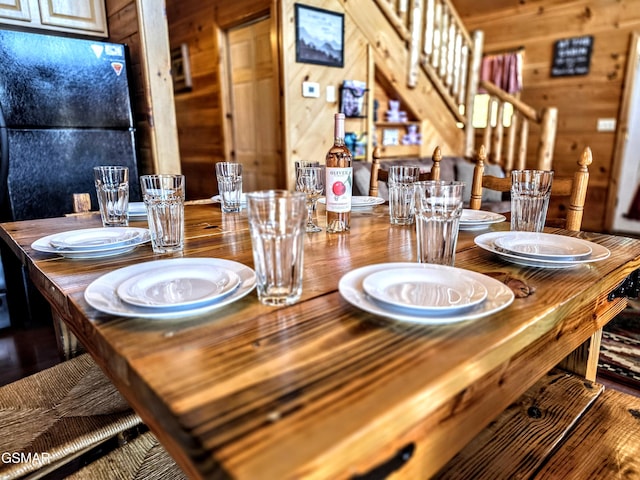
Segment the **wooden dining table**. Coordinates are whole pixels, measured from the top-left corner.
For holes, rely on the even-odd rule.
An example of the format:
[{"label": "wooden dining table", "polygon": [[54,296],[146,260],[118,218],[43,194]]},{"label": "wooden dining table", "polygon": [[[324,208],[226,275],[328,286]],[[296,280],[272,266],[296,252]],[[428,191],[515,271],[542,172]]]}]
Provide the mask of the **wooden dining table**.
[{"label": "wooden dining table", "polygon": [[[342,277],[360,267],[384,262],[417,262],[415,227],[390,225],[387,205],[352,212],[350,232],[342,234],[313,233],[305,235],[303,292],[300,300],[291,306],[271,307],[259,303],[255,290],[225,307],[197,316],[162,320],[113,316],[93,309],[84,298],[85,289],[98,278],[123,267],[166,258],[226,258],[254,268],[246,212],[222,215],[219,205],[204,200],[186,206],[184,253],[156,256],[148,243],[119,256],[81,260],[35,251],[30,245],[37,239],[54,233],[101,226],[99,215],[91,214],[0,224],[0,238],[26,268],[30,278],[68,328],[73,333],[186,473],[193,478],[279,479],[294,478],[428,478],[532,384],[560,362],[584,375],[584,367],[570,357],[627,304],[621,286],[640,266],[640,240],[619,236],[548,228],[546,232],[586,239],[609,248],[611,255],[603,260],[564,269],[518,266],[474,245],[474,237],[488,231],[510,229],[507,223],[497,223],[484,231],[459,231],[455,267],[485,274],[510,286],[517,293],[514,302],[498,312],[472,320],[434,325],[400,321],[369,313],[346,301],[337,288]],[[319,206],[318,221],[324,227],[324,212]],[[145,228],[145,220],[130,223]]]}]

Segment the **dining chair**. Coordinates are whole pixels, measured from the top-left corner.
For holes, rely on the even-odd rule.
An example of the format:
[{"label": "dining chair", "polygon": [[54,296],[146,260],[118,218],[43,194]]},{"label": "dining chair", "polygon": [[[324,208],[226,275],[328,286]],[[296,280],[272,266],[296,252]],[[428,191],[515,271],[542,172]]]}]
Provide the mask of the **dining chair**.
[{"label": "dining chair", "polygon": [[[565,219],[547,219],[546,225],[562,227],[568,230],[579,231],[581,226],[589,178],[588,166],[592,164],[592,155],[591,148],[586,146],[577,162],[578,168],[572,177],[554,177],[551,192],[551,197],[569,197],[569,202]],[[510,176],[502,178],[484,174],[484,170],[487,159],[485,146],[483,145],[478,149],[471,190],[470,209],[481,210],[483,189],[487,189],[502,192],[510,192],[511,186],[511,180]]]},{"label": "dining chair", "polygon": [[[36,478],[61,468],[66,469],[68,464],[81,455],[102,446],[110,440],[115,439],[142,424],[140,417],[135,413],[114,386],[88,354],[83,354],[72,359],[0,387],[0,452],[9,452],[22,458],[31,455],[33,461],[9,462],[0,465],[0,478],[7,479],[22,478],[27,475],[31,478]],[[40,455],[39,460],[35,460],[34,454]]]},{"label": "dining chair", "polygon": [[[388,180],[388,171],[380,169],[381,151],[379,147],[375,147],[372,156],[371,175],[370,180],[369,195],[374,197],[378,196],[378,181],[387,182]],[[441,148],[437,146],[434,151],[432,158],[433,163],[430,172],[420,173],[419,178],[420,181],[429,180],[439,180],[441,168],[440,165],[442,158]]]}]

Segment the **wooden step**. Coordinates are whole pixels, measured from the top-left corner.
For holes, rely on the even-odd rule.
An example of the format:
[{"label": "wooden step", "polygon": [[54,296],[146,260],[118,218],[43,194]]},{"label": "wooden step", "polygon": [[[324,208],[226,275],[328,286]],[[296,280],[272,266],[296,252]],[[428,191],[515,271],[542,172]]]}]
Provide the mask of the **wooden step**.
[{"label": "wooden step", "polygon": [[606,389],[596,400],[588,411],[584,414],[566,440],[532,479],[560,478],[564,480],[603,479],[622,478],[627,479],[640,478],[640,398],[614,390]]},{"label": "wooden step", "polygon": [[603,387],[559,370],[554,370],[541,379],[479,434],[434,477],[440,479],[458,479],[465,478],[497,480],[501,479],[528,478],[535,473],[569,433],[578,420],[603,391]]},{"label": "wooden step", "polygon": [[545,480],[559,478],[566,480],[625,478],[640,478],[640,398],[614,390],[605,390],[603,386],[557,369],[541,379],[516,402],[507,408],[501,415],[479,434],[434,477],[440,479],[457,479],[466,478],[494,480],[520,478]]}]

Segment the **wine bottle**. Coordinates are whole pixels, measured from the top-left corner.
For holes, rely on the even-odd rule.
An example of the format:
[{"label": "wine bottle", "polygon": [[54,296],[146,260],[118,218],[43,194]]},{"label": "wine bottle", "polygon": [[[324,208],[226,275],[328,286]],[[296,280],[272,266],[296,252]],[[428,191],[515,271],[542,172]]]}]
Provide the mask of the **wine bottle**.
[{"label": "wine bottle", "polygon": [[326,178],[325,184],[326,200],[326,215],[327,225],[326,232],[331,233],[344,232],[350,230],[350,217],[353,176],[352,167],[352,154],[345,144],[345,115],[341,113],[335,113],[334,143],[327,153],[325,162]]}]

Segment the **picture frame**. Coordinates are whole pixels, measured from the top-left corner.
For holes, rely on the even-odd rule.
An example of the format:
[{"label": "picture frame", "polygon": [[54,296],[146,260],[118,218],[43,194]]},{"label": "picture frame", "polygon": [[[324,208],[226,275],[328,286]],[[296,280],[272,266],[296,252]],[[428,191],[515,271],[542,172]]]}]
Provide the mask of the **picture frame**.
[{"label": "picture frame", "polygon": [[295,8],[295,28],[296,62],[301,63],[307,63],[342,68],[344,64],[344,14],[296,3]]},{"label": "picture frame", "polygon": [[192,81],[189,54],[189,48],[187,43],[182,43],[181,45],[172,49],[170,53],[171,57],[171,69],[174,88],[174,92],[182,92],[191,91],[192,87]]}]

